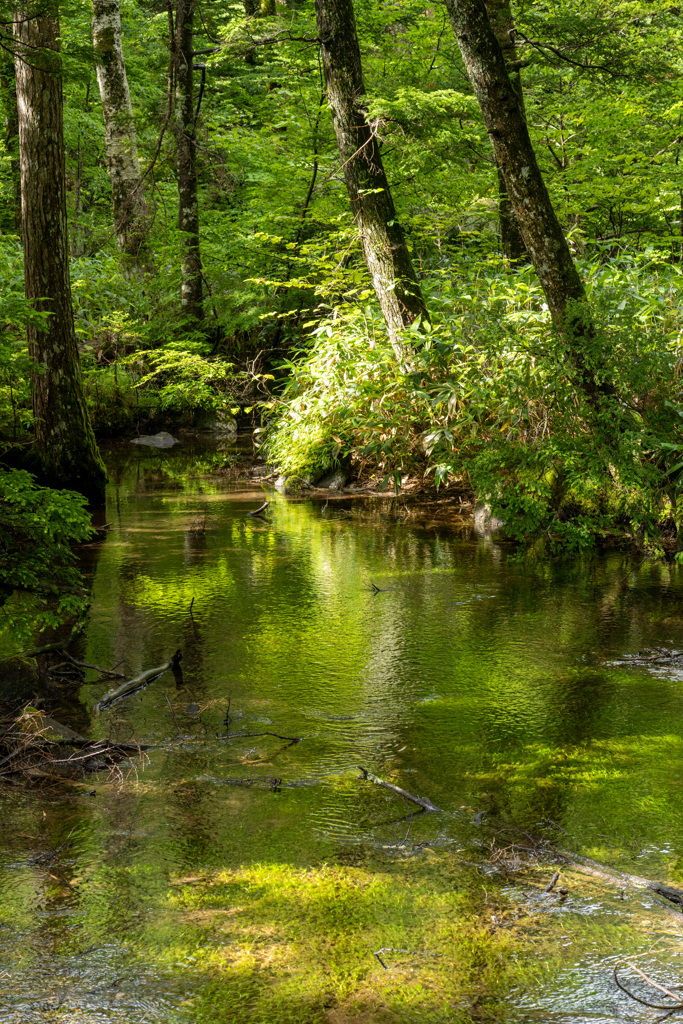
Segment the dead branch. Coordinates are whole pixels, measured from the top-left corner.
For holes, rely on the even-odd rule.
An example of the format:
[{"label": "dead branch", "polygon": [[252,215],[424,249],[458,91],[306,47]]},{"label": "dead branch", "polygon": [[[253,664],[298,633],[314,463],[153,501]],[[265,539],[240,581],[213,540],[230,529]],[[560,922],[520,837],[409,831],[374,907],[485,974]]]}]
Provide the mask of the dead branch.
[{"label": "dead branch", "polygon": [[115,701],[134,692],[143,686],[157,678],[166,671],[178,667],[181,657],[181,651],[177,650],[170,661],[156,668],[150,669],[127,681],[114,690],[107,693],[95,704],[93,710],[96,714]]},{"label": "dead branch", "polygon": [[362,774],[361,778],[387,789],[395,794],[416,804],[421,807],[424,811],[443,813],[442,809],[433,804],[429,799],[416,796],[399,787],[380,778],[374,775],[362,767],[356,766]]},{"label": "dead branch", "polygon": [[173,708],[168,697],[168,691],[165,691],[164,694],[165,699],[168,706],[175,725],[177,734],[180,734],[180,728]]},{"label": "dead branch", "polygon": [[641,1004],[652,1008],[669,1011],[668,1015],[683,1008],[683,1002],[680,1001],[679,997],[675,996],[666,989],[654,982],[641,971],[632,964],[628,964],[650,984],[675,1000],[674,1007],[670,1004],[656,1004],[648,1001],[630,991],[620,980],[617,973],[617,965],[614,966],[613,973],[614,979],[617,987],[635,1001]]},{"label": "dead branch", "polygon": [[265,731],[267,732],[253,733],[235,733],[229,734],[226,738],[230,739],[239,738],[256,738],[266,736],[272,736],[283,740],[290,741],[290,744],[301,742],[302,737],[294,737],[273,733],[275,732]]},{"label": "dead branch", "polygon": [[124,674],[114,670],[106,669],[97,665],[80,661],[71,656],[65,648],[62,653],[73,666],[85,669],[92,669],[99,672],[101,675],[108,676],[115,678],[125,679],[126,678]]},{"label": "dead branch", "polygon": [[674,888],[657,881],[625,873],[613,868],[608,867],[585,857],[562,850],[553,850],[559,857],[592,874],[620,883],[624,887],[641,890],[646,889],[681,908],[678,912],[683,912],[683,891]]},{"label": "dead branch", "polygon": [[266,500],[258,509],[246,512],[248,516],[255,516],[262,515],[269,506],[271,501]]},{"label": "dead branch", "polygon": [[615,659],[615,663],[626,664],[668,664],[677,661],[683,657],[683,651],[669,650],[663,648]]},{"label": "dead branch", "polygon": [[[142,755],[142,746],[130,743],[112,743],[106,740],[92,741],[84,738],[64,727],[35,709],[26,709],[21,715],[0,721],[0,780],[5,784],[18,784],[17,775],[32,783],[39,781],[46,783],[62,782],[67,778],[75,778],[104,767],[115,768],[117,761],[129,757],[132,752]],[[67,735],[59,735],[55,729],[63,729]]]},{"label": "dead branch", "polygon": [[389,970],[394,969],[385,963],[381,955],[388,952],[395,952],[405,954],[412,956],[424,957],[441,958],[445,954],[398,948],[386,947],[382,947],[378,950],[372,953],[385,970]]},{"label": "dead branch", "polygon": [[633,964],[629,963],[629,966],[649,984],[674,1000],[683,1006],[683,1002],[681,1002],[680,996],[676,996],[666,988],[655,982],[640,969]]}]

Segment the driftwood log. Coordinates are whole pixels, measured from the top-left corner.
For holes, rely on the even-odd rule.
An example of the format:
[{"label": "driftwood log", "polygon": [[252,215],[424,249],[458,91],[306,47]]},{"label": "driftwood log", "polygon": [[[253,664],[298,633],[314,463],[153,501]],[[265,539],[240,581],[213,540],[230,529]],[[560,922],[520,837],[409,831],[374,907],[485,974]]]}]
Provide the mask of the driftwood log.
[{"label": "driftwood log", "polygon": [[120,686],[104,695],[94,706],[93,710],[96,714],[115,701],[136,691],[157,678],[167,670],[177,668],[181,659],[181,651],[177,650],[169,662],[148,670],[133,678],[124,682]]},{"label": "driftwood log", "polygon": [[409,801],[419,806],[422,810],[430,812],[438,812],[443,813],[442,810],[432,803],[429,799],[416,796],[401,788],[378,777],[361,767],[357,766],[359,771],[362,773],[361,778],[380,786]]}]

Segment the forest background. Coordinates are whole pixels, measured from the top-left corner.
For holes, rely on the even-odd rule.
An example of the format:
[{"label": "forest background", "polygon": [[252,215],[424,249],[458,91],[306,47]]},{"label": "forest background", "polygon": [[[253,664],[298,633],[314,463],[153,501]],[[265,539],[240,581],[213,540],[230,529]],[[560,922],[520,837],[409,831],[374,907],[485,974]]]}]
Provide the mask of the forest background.
[{"label": "forest background", "polygon": [[[354,8],[365,91],[355,97],[386,173],[387,187],[358,189],[369,203],[377,193],[396,207],[386,229],[402,228],[423,305],[396,330],[373,278],[361,221],[347,190],[350,159],[339,146],[329,108],[329,53],[320,32],[321,8],[308,1],[121,3],[122,53],[131,101],[127,130],[137,152],[136,215],[124,231],[116,206],[116,160],[98,81],[97,25],[119,7],[99,0],[61,8],[61,64],[72,302],[88,413],[99,438],[225,422],[256,408],[265,456],[292,481],[313,481],[338,464],[393,489],[416,477],[442,487],[464,481],[505,520],[508,535],[528,548],[577,551],[603,540],[660,544],[667,530],[676,551],[683,469],[680,294],[683,263],[683,11],[665,2],[489,2],[490,23],[503,22],[506,62],[552,204],[586,294],[578,316],[562,324],[518,230],[471,76],[453,30],[456,4],[355,0]],[[5,121],[0,172],[0,432],[5,468],[0,471],[0,588],[44,593],[74,588],[68,541],[87,537],[89,520],[80,496],[39,486],[23,467],[35,424],[36,365],[29,359],[25,330],[44,331],[47,314],[24,296],[16,69],[11,10],[6,9],[0,34],[0,96]]]}]

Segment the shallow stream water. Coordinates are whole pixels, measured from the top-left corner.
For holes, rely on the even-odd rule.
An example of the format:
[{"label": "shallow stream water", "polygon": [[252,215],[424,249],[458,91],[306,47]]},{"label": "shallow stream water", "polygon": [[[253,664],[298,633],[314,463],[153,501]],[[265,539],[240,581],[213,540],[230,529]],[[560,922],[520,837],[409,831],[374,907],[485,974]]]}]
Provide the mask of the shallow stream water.
[{"label": "shallow stream water", "polygon": [[[509,550],[489,538],[407,518],[398,499],[288,500],[236,472],[216,473],[226,453],[186,445],[164,453],[118,445],[109,452],[108,539],[83,554],[93,596],[88,629],[74,651],[86,661],[136,674],[183,650],[182,681],[168,674],[93,719],[90,709],[107,684],[85,685],[76,699],[66,695],[61,716],[83,733],[151,744],[146,760],[124,765],[121,777],[97,777],[60,792],[3,794],[0,806],[0,1024],[192,1021],[206,976],[194,974],[192,958],[140,960],[140,936],[176,936],[172,885],[179,879],[241,865],[343,863],[357,846],[420,863],[434,850],[480,865],[481,888],[496,888],[492,928],[505,928],[542,980],[507,993],[507,1019],[522,1022],[651,1021],[658,1013],[628,999],[613,983],[615,960],[652,950],[669,985],[683,979],[677,960],[683,949],[679,921],[652,898],[568,868],[562,873],[568,896],[542,894],[553,868],[543,864],[517,871],[500,849],[529,835],[637,875],[683,883],[683,671],[623,665],[616,659],[649,647],[682,647],[682,570],[614,554],[580,562],[515,562]],[[357,765],[429,799],[444,813],[417,814],[388,792],[359,779]],[[246,516],[264,497],[272,499],[267,521]],[[449,1009],[429,1020],[456,1020]]]}]

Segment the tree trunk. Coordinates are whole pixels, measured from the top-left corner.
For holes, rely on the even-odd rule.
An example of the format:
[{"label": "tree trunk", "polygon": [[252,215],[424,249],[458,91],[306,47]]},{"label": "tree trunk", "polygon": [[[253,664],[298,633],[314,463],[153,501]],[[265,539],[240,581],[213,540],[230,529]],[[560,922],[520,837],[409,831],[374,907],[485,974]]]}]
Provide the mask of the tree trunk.
[{"label": "tree trunk", "polygon": [[[509,0],[485,0],[487,10],[493,31],[500,46],[508,73],[523,116],[525,117],[524,97],[518,61],[517,49],[514,37],[514,22]],[[499,195],[499,222],[502,252],[511,260],[517,261],[529,256],[508,194],[502,169],[498,164],[497,172]]]},{"label": "tree trunk", "polygon": [[316,13],[328,102],[330,106],[345,180],[354,217],[359,230],[365,258],[394,350],[400,360],[406,355],[407,347],[401,340],[401,333],[419,317],[428,321],[429,315],[410,257],[403,230],[398,221],[381,156],[379,142],[367,119],[367,112],[362,100],[364,93],[361,59],[352,0],[316,0]]},{"label": "tree trunk", "polygon": [[176,112],[177,164],[179,203],[179,229],[181,233],[182,258],[181,277],[181,303],[183,312],[198,323],[203,319],[202,270],[199,237],[198,187],[196,165],[195,120],[193,77],[193,34],[194,0],[177,0],[176,15]]},{"label": "tree trunk", "polygon": [[95,502],[103,499],[106,474],[100,459],[84,399],[71,300],[66,205],[59,19],[57,14],[32,18],[15,15],[16,75],[19,122],[25,293],[36,309],[48,314],[44,330],[28,327],[29,355],[40,368],[33,376],[33,401],[36,453],[44,479],[52,485],[79,490]]},{"label": "tree trunk", "polygon": [[106,155],[112,187],[114,222],[118,245],[123,252],[138,257],[144,244],[148,220],[148,213],[141,178],[132,108],[123,55],[120,0],[92,0],[93,19],[92,26],[97,75],[104,116]]},{"label": "tree trunk", "polygon": [[19,152],[19,130],[15,71],[12,58],[2,59],[0,71],[0,84],[3,94],[3,103],[5,111],[5,121],[4,143],[5,149],[10,158],[10,169],[12,185],[12,191],[13,223],[16,234],[21,234],[21,182]]},{"label": "tree trunk", "polygon": [[614,394],[613,385],[599,379],[586,348],[594,333],[587,305],[584,285],[575,265],[562,229],[554,210],[537,162],[522,109],[507,70],[502,51],[490,24],[484,0],[446,0],[447,8],[476,97],[479,103],[524,241],[542,286],[552,319],[566,339],[571,359],[577,373],[578,384],[596,406],[601,395]]}]

